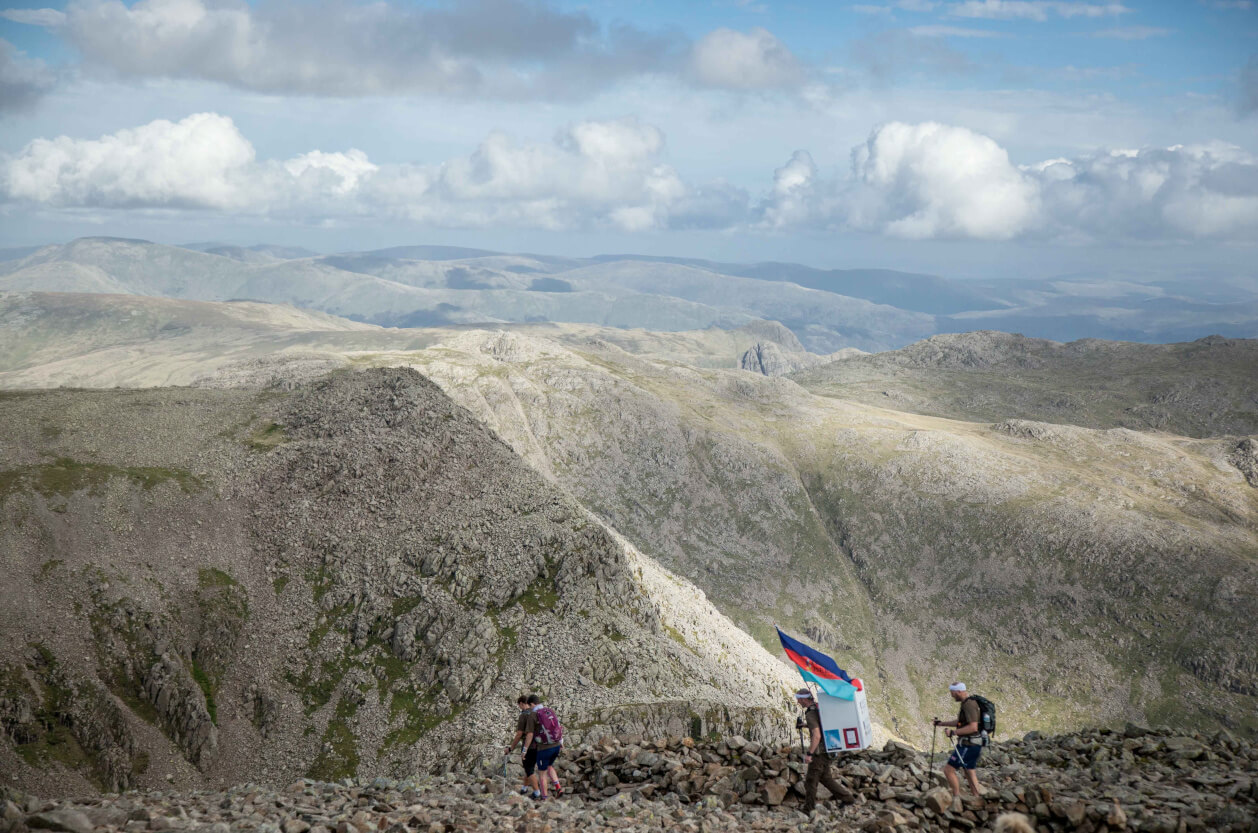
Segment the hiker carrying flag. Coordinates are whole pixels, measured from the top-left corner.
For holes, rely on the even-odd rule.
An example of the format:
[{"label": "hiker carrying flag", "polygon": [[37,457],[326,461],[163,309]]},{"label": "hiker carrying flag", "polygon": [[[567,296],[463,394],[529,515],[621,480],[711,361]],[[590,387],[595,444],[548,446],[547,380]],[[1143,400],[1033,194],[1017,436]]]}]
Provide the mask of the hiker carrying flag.
[{"label": "hiker carrying flag", "polygon": [[808,732],[808,739],[804,759],[807,769],[805,781],[805,801],[801,808],[806,815],[815,809],[819,784],[824,784],[835,799],[849,800],[854,797],[852,792],[836,778],[831,768],[829,757],[822,745],[822,728],[817,704],[811,692],[807,689],[801,689],[795,693],[796,703],[804,710],[803,719]]},{"label": "hiker carrying flag", "polygon": [[814,683],[827,695],[846,700],[853,700],[857,689],[848,673],[840,668],[833,658],[790,637],[775,626],[784,651],[795,664],[806,682]]}]

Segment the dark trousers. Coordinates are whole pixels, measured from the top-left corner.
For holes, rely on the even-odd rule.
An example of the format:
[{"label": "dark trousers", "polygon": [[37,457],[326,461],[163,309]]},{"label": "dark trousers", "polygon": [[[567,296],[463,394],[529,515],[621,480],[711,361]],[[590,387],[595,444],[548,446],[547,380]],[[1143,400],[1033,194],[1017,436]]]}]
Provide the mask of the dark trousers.
[{"label": "dark trousers", "polygon": [[836,799],[850,795],[850,791],[832,773],[830,758],[824,754],[818,754],[813,756],[807,770],[805,784],[805,800],[802,810],[807,813],[815,808],[818,784],[824,784]]}]

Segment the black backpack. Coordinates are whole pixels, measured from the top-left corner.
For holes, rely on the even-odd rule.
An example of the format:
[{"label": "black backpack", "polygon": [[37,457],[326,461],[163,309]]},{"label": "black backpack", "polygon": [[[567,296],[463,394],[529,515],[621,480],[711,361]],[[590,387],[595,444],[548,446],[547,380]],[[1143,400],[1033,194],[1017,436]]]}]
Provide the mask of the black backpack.
[{"label": "black backpack", "polygon": [[980,709],[979,726],[980,731],[985,733],[990,736],[995,734],[996,730],[996,707],[990,700],[978,695],[970,695],[970,698],[974,700]]}]

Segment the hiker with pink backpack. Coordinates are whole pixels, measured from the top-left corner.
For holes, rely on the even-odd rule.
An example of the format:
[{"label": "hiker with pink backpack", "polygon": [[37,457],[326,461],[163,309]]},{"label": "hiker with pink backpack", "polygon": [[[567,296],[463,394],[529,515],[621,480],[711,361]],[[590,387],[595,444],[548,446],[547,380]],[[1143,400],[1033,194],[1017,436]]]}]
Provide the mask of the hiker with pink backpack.
[{"label": "hiker with pink backpack", "polygon": [[553,786],[555,796],[562,796],[563,790],[553,765],[561,750],[563,734],[563,728],[555,712],[543,704],[539,695],[533,694],[527,698],[535,720],[530,722],[530,727],[533,731],[524,739],[525,749],[531,744],[536,744],[536,760],[537,784],[540,790],[534,792],[534,799],[544,801],[549,797],[548,782]]}]

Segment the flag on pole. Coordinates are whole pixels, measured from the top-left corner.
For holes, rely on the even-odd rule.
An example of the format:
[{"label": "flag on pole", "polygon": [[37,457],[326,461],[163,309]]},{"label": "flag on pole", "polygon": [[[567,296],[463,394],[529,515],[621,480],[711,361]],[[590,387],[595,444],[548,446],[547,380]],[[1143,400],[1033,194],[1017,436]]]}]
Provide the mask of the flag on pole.
[{"label": "flag on pole", "polygon": [[839,667],[833,658],[790,637],[775,626],[785,653],[797,666],[804,680],[818,685],[822,691],[831,696],[852,701],[859,685],[858,681],[854,683],[851,677]]}]

